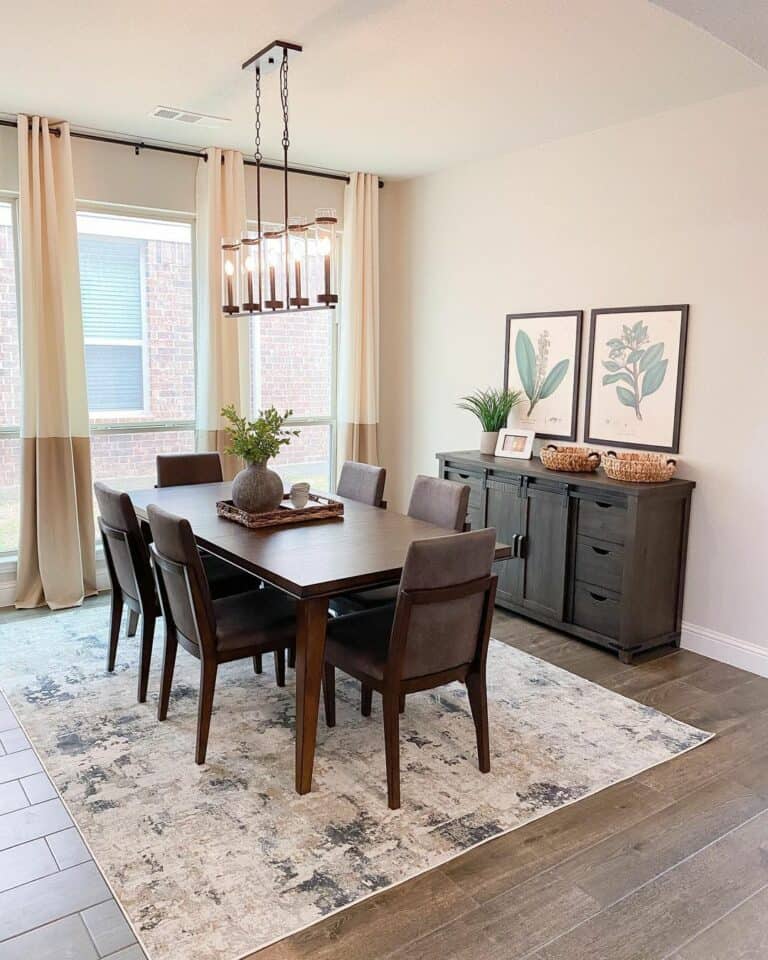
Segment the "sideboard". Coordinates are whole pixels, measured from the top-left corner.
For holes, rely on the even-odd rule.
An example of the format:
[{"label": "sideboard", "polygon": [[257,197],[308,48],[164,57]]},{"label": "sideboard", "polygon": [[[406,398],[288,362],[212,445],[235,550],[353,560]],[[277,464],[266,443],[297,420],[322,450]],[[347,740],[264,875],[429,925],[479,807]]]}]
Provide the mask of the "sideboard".
[{"label": "sideboard", "polygon": [[498,563],[497,605],[616,652],[623,663],[630,663],[635,654],[666,644],[679,644],[690,506],[694,482],[676,478],[660,484],[623,483],[609,479],[602,473],[569,473],[548,471],[538,459],[523,461],[484,455],[476,451],[438,453],[441,477],[470,485],[468,523],[471,528],[496,527],[498,540],[512,546],[513,558]]}]

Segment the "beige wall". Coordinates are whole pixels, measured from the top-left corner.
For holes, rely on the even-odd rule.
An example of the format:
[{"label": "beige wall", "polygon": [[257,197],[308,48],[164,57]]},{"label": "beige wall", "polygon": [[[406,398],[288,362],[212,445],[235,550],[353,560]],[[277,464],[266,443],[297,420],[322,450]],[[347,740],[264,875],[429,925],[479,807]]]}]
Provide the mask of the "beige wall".
[{"label": "beige wall", "polygon": [[387,496],[395,508],[403,508],[414,474],[436,472],[435,451],[477,447],[478,424],[454,406],[461,394],[502,380],[505,312],[583,308],[597,307],[686,302],[691,304],[680,457],[682,474],[696,480],[684,616],[692,645],[717,653],[733,637],[750,656],[768,649],[765,609],[768,533],[768,86],[755,90],[399,184],[388,183],[382,215],[382,462],[389,468]]}]

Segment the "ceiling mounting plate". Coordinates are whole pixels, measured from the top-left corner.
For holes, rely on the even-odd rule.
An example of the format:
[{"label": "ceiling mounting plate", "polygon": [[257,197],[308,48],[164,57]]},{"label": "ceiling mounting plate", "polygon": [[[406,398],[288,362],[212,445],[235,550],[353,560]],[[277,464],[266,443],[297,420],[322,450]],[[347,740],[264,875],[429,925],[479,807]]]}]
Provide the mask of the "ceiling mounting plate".
[{"label": "ceiling mounting plate", "polygon": [[278,69],[283,57],[283,52],[287,50],[289,61],[302,51],[303,47],[298,44],[277,39],[262,49],[242,64],[242,69],[258,68],[263,76]]}]

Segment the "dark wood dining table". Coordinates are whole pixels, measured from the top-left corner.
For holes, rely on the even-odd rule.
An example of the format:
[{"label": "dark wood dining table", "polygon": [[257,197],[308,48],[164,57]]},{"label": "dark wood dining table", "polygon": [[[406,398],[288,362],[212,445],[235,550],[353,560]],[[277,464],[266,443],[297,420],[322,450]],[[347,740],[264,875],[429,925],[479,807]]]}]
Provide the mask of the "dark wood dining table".
[{"label": "dark wood dining table", "polygon": [[[452,531],[397,513],[338,497],[344,504],[344,518],[252,530],[217,515],[216,502],[230,498],[230,482],[138,490],[130,494],[139,518],[146,520],[146,505],[154,504],[189,521],[199,547],[280,589],[297,600],[295,786],[300,795],[311,790],[329,600],[341,593],[398,583],[411,541],[445,536]],[[510,547],[497,543],[496,560],[511,557]]]}]

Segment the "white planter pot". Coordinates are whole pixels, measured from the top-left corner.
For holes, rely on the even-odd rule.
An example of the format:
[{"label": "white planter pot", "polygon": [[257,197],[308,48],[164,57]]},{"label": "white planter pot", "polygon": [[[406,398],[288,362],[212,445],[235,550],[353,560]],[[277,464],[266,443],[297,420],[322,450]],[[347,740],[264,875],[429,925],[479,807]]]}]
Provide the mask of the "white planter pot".
[{"label": "white planter pot", "polygon": [[494,454],[498,438],[499,432],[495,431],[496,432],[481,432],[480,445],[480,452],[483,454]]}]

